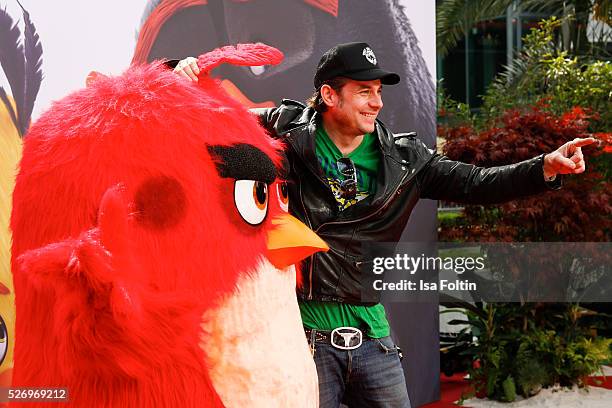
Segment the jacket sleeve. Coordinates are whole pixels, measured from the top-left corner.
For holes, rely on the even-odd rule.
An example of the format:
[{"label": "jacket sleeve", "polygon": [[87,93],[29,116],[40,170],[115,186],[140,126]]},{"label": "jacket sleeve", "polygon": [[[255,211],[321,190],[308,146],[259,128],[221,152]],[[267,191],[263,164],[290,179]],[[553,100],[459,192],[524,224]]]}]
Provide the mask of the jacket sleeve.
[{"label": "jacket sleeve", "polygon": [[498,203],[561,188],[561,180],[559,176],[553,181],[546,183],[543,173],[543,155],[514,164],[486,168],[451,160],[447,157],[433,152],[417,140],[419,153],[428,162],[417,177],[421,198],[438,199],[470,204],[487,204]]},{"label": "jacket sleeve", "polygon": [[272,137],[277,138],[276,125],[278,121],[280,114],[280,108],[252,108],[248,110],[258,118],[260,124],[269,132]]},{"label": "jacket sleeve", "polygon": [[250,109],[250,112],[257,116],[261,125],[268,131],[273,138],[281,138],[292,129],[303,124],[300,121],[300,117],[304,114],[305,106],[299,102],[288,99],[283,99],[278,107],[272,108],[256,108]]}]

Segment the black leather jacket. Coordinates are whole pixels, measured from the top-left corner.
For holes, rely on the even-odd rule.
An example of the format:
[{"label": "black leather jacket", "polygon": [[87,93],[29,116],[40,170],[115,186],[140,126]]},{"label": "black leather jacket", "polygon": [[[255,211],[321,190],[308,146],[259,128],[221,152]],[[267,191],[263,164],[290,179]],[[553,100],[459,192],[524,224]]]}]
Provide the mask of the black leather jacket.
[{"label": "black leather jacket", "polygon": [[[364,303],[361,292],[360,265],[363,261],[361,242],[398,242],[412,210],[419,198],[441,199],[465,203],[492,203],[505,201],[559,187],[559,179],[554,183],[545,183],[543,173],[543,155],[517,164],[490,168],[483,168],[451,160],[429,149],[412,134],[393,134],[378,120],[376,130],[382,155],[376,193],[341,211],[326,181],[315,155],[315,130],[320,120],[320,114],[298,102],[283,99],[281,107],[251,110],[259,116],[261,123],[272,135],[286,141],[289,166],[289,211],[316,232],[330,247],[327,253],[318,252],[300,264],[303,284],[298,293],[299,299],[342,302],[357,304]],[[369,299],[374,303],[379,299]]]}]

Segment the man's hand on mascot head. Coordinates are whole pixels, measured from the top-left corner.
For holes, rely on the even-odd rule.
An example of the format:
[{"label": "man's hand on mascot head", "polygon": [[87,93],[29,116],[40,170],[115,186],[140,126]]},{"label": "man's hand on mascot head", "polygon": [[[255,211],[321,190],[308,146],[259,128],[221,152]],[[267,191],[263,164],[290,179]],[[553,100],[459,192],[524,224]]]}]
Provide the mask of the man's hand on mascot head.
[{"label": "man's hand on mascot head", "polygon": [[180,76],[185,78],[189,80],[197,82],[198,80],[198,75],[200,74],[200,70],[198,66],[198,62],[197,58],[193,57],[187,57],[187,58],[180,60],[174,69],[174,72]]}]

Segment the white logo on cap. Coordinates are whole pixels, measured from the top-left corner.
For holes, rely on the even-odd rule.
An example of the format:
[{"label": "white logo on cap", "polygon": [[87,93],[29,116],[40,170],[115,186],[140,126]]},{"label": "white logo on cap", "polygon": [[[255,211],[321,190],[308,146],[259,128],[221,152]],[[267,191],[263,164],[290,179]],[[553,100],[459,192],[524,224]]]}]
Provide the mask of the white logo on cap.
[{"label": "white logo on cap", "polygon": [[371,64],[376,65],[377,61],[376,57],[373,51],[370,47],[366,47],[363,51],[362,54]]}]

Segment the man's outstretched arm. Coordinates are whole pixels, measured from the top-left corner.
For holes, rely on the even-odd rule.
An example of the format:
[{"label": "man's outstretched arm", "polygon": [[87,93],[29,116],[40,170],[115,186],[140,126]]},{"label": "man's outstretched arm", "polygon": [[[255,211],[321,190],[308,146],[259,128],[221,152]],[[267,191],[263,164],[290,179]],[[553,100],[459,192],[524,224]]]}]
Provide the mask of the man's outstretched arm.
[{"label": "man's outstretched arm", "polygon": [[[585,171],[585,162],[580,148],[593,143],[597,140],[593,138],[578,138],[563,145],[553,152],[510,165],[485,168],[451,160],[443,155],[435,154],[429,154],[429,162],[417,179],[422,198],[439,199],[465,203],[484,204],[503,202],[560,187],[560,180],[555,177],[561,174],[577,174]],[[423,145],[417,147],[422,155],[428,153],[427,148]]]}]

